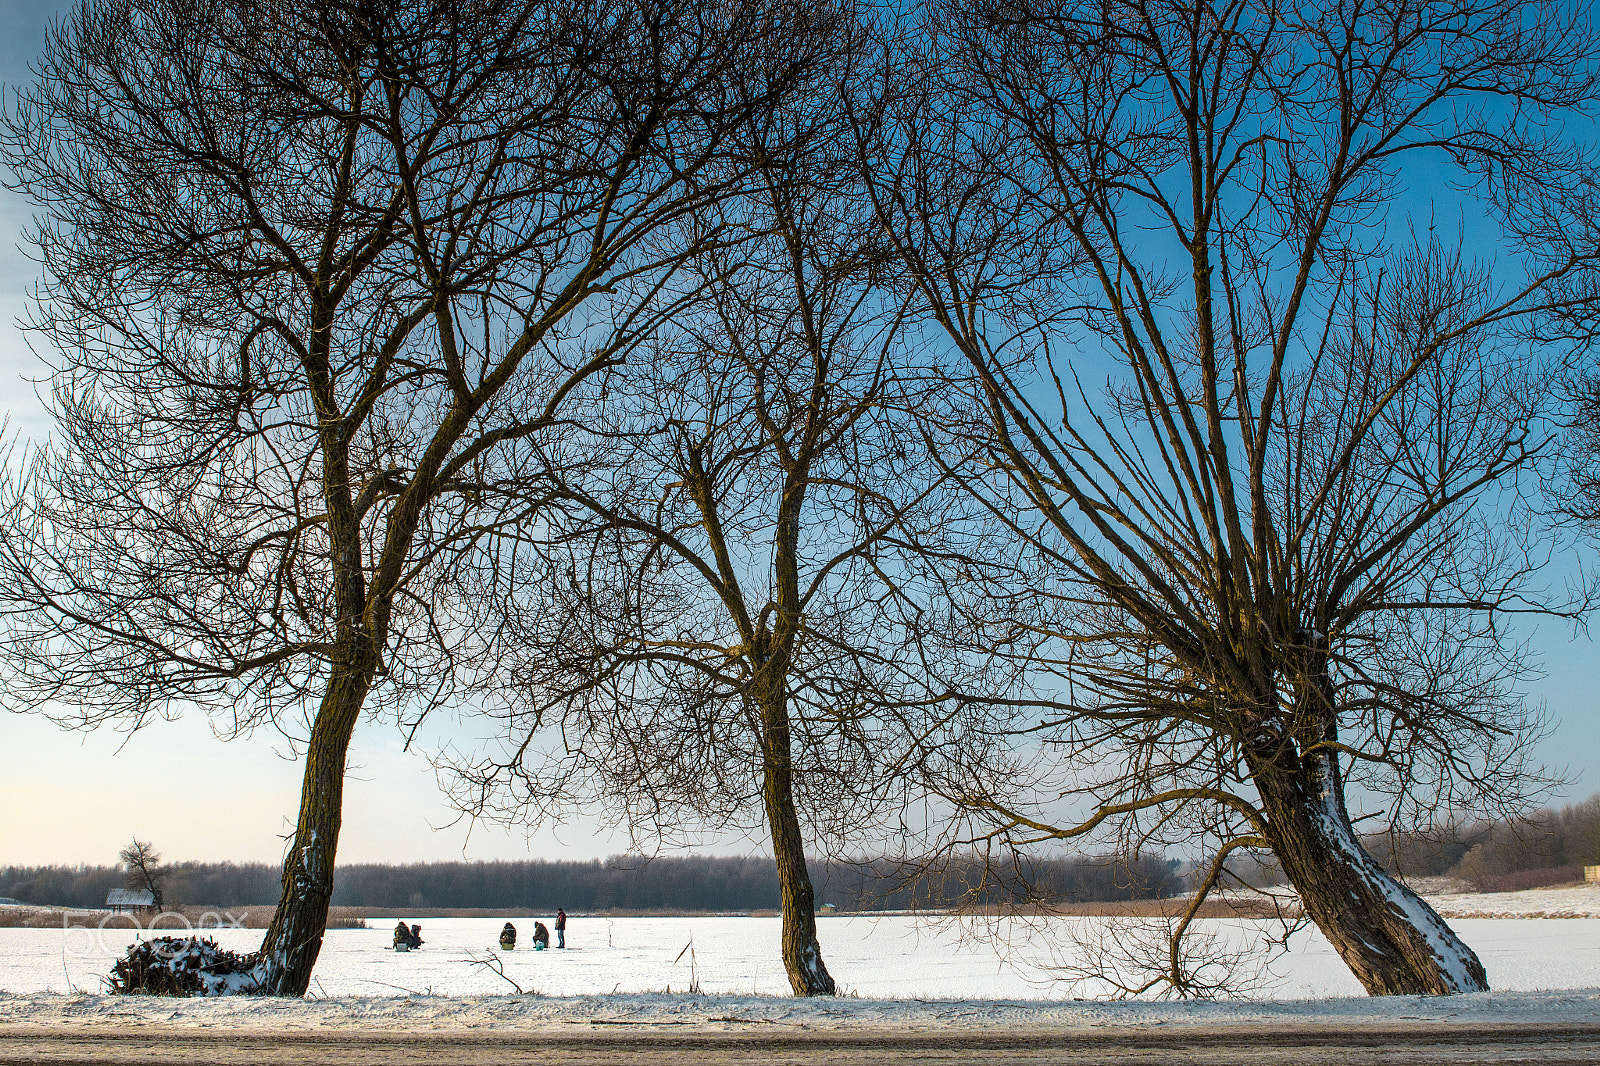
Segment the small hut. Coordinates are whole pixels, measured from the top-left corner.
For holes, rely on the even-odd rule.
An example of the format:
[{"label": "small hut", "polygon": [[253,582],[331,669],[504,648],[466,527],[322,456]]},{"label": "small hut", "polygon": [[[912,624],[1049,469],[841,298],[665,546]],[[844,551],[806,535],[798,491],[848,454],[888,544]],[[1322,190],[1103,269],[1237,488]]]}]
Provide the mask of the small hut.
[{"label": "small hut", "polygon": [[144,911],[153,909],[155,901],[153,893],[149,890],[113,889],[107,894],[106,907],[114,913],[120,913],[124,911]]}]

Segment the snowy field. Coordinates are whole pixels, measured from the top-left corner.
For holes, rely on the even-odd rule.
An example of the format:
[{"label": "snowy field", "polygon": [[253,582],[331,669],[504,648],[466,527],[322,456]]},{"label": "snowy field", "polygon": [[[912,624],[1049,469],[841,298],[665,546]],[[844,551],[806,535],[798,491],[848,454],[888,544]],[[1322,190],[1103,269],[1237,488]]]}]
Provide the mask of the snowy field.
[{"label": "snowy field", "polygon": [[[778,959],[778,918],[720,917],[716,918],[573,918],[568,935],[569,951],[520,949],[502,955],[506,973],[523,991],[557,997],[699,991],[721,996],[785,996],[789,990]],[[1059,936],[1068,923],[1098,923],[1096,918],[1062,918],[983,930],[902,916],[822,918],[820,932],[828,966],[844,993],[872,1000],[1069,1000],[1103,991],[1054,981],[1049,966],[1067,950]],[[424,949],[406,954],[389,951],[394,918],[379,918],[366,930],[330,930],[317,967],[313,995],[331,997],[498,996],[515,991],[508,982],[469,960],[493,949],[501,918],[423,921]],[[1600,989],[1600,918],[1468,919],[1451,923],[1480,955],[1496,991]],[[129,930],[0,929],[0,991],[16,994],[99,992],[111,964],[133,938]],[[1255,999],[1286,1001],[1361,996],[1361,989],[1319,933],[1298,933]],[[227,929],[210,933],[224,947],[243,952],[259,946],[260,930]],[[1230,939],[1251,935],[1253,922],[1217,921],[1202,924]],[[532,918],[516,921],[525,943],[532,930]]]},{"label": "snowy field", "polygon": [[1441,915],[1448,919],[1487,917],[1549,917],[1553,918],[1600,917],[1600,883],[1587,883],[1576,887],[1536,889],[1512,892],[1479,894],[1431,895],[1427,899]]}]

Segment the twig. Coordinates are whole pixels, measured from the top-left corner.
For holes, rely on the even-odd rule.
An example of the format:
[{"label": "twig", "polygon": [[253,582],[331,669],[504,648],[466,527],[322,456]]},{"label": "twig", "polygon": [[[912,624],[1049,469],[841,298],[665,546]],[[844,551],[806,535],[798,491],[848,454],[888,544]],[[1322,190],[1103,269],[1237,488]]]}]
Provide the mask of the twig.
[{"label": "twig", "polygon": [[706,1021],[716,1023],[728,1023],[756,1025],[760,1024],[783,1025],[803,1029],[808,1027],[803,1023],[799,1022],[782,1021],[769,1018],[751,1018],[728,1015],[723,1016],[708,1017]]},{"label": "twig", "polygon": [[465,962],[488,970],[496,974],[512,986],[518,995],[530,994],[525,990],[513,979],[505,973],[504,960],[495,951],[489,951],[484,956],[470,955],[465,959],[453,961]]},{"label": "twig", "polygon": [[367,983],[372,983],[398,990],[416,996],[425,996],[427,993],[410,988],[372,979],[361,979]]},{"label": "twig", "polygon": [[588,1024],[595,1025],[663,1026],[670,1025],[685,1025],[693,1023],[683,1020],[634,1020],[612,1019],[590,1019]]}]

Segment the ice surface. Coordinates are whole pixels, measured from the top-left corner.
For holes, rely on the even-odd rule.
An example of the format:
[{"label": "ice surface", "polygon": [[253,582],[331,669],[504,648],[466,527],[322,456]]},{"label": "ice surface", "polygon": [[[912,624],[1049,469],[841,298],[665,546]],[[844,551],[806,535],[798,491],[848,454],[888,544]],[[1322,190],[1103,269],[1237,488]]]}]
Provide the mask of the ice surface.
[{"label": "ice surface", "polygon": [[[568,928],[569,950],[503,952],[506,974],[524,990],[559,997],[687,991],[692,982],[709,995],[782,996],[789,991],[779,956],[779,918],[574,918]],[[959,924],[935,924],[907,916],[841,916],[818,919],[825,961],[844,993],[875,1000],[1062,1000],[1099,991],[1053,982],[1048,967],[1061,942],[1052,924],[1100,919],[1054,919],[1049,923],[1003,923],[991,929],[999,938],[977,939],[977,929]],[[329,930],[315,972],[312,995],[337,997],[496,996],[514,991],[506,981],[468,960],[494,949],[503,919],[422,920],[425,948],[403,954],[390,950],[394,921],[404,915],[372,916],[369,930]],[[1480,956],[1496,990],[1600,989],[1600,918],[1552,919],[1459,919],[1451,924]],[[0,929],[0,991],[16,994],[101,992],[103,976],[133,938],[128,930]],[[1313,931],[1295,935],[1290,952],[1275,965],[1276,984],[1262,996],[1283,1001],[1361,995],[1360,987],[1325,940]],[[223,948],[249,952],[260,946],[261,930],[206,930]],[[1196,923],[1235,939],[1256,934],[1270,923],[1219,921]],[[531,928],[532,918],[511,920]]]}]

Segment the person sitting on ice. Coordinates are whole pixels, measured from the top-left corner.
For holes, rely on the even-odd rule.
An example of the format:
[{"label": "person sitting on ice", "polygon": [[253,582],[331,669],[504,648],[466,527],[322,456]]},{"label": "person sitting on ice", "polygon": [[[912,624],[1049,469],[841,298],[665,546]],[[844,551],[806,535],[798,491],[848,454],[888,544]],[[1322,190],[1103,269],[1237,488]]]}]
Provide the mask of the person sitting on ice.
[{"label": "person sitting on ice", "polygon": [[533,934],[532,942],[535,950],[544,950],[548,948],[550,936],[548,928],[541,922],[536,921]]},{"label": "person sitting on ice", "polygon": [[513,950],[515,946],[517,931],[514,925],[508,921],[504,926],[500,933],[499,940],[500,945],[503,950]]},{"label": "person sitting on ice", "polygon": [[398,949],[403,945],[409,950],[411,934],[405,923],[402,921],[397,924],[393,934],[393,939],[394,947]]},{"label": "person sitting on ice", "polygon": [[413,924],[410,928],[409,945],[411,949],[421,948],[423,941],[420,935],[420,924]]}]

